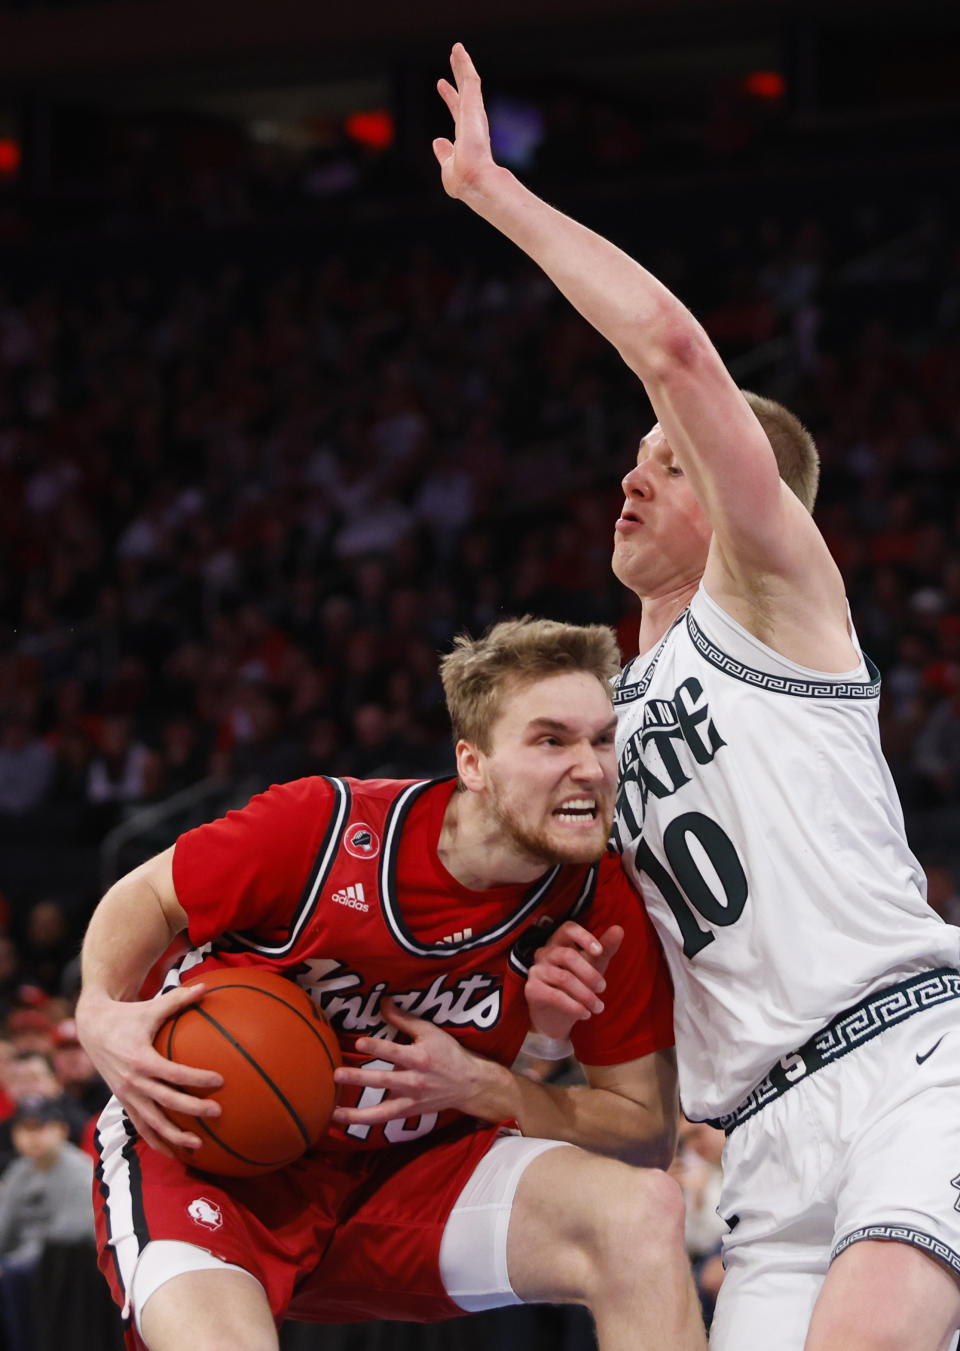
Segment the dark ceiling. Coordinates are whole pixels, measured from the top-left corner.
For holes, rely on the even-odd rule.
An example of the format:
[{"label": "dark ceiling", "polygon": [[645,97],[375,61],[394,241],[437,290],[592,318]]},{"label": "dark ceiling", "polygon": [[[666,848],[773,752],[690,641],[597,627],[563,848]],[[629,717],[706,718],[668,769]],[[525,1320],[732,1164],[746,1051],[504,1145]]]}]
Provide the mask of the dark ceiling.
[{"label": "dark ceiling", "polygon": [[654,53],[673,50],[706,53],[744,42],[799,45],[827,39],[834,30],[852,39],[888,40],[894,50],[905,33],[930,32],[938,46],[956,46],[960,25],[956,5],[916,0],[832,0],[617,0],[464,0],[452,7],[448,0],[367,0],[362,5],[300,0],[113,0],[101,4],[0,0],[0,78],[6,94],[31,93],[57,98],[142,99],[156,93],[168,99],[177,90],[243,88],[308,80],[363,79],[394,73],[403,65],[434,68],[457,37],[503,72],[601,64],[613,79],[633,78]]}]

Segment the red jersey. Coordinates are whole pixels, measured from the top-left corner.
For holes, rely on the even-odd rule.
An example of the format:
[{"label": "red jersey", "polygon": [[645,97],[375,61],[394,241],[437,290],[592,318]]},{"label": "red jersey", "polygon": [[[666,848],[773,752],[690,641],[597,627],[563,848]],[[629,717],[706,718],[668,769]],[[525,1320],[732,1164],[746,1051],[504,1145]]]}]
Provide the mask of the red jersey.
[{"label": "red jersey", "polygon": [[[596,932],[620,923],[627,934],[614,962],[630,979],[615,979],[606,987],[604,1012],[574,1026],[575,1054],[586,1065],[618,1064],[673,1045],[671,984],[657,938],[635,891],[612,853],[594,864],[554,866],[532,885],[465,889],[436,856],[440,830],[456,780],[400,781],[312,777],[273,787],[236,812],[180,836],[174,853],[173,880],[194,947],[168,974],[165,989],[210,964],[262,965],[294,979],[315,998],[340,1039],[345,1062],[390,1070],[391,1063],[357,1055],[353,1043],[360,1036],[394,1039],[398,1033],[380,1017],[380,999],[387,993],[398,1006],[445,1029],[469,1050],[510,1066],[530,1028],[523,987],[534,952],[563,920],[573,917]],[[459,1114],[447,1112],[369,1126],[332,1127],[322,1147],[370,1147],[418,1139]],[[385,1091],[350,1087],[340,1090],[341,1105],[373,1105]]]}]

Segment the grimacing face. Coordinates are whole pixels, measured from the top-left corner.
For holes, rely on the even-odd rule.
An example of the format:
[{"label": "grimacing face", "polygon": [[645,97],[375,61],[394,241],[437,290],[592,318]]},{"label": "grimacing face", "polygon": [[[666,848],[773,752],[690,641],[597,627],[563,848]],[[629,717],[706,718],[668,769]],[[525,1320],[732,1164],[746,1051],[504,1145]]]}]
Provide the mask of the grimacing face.
[{"label": "grimacing face", "polygon": [[712,533],[710,523],[658,423],[641,440],[635,465],[622,477],[625,502],[614,528],[612,568],[619,580],[641,597],[653,596],[703,572]]},{"label": "grimacing face", "polygon": [[611,829],[617,784],[614,713],[608,688],[587,672],[565,672],[526,683],[506,692],[490,737],[491,753],[481,756],[490,811],[521,854],[546,864],[590,862],[603,855]]}]

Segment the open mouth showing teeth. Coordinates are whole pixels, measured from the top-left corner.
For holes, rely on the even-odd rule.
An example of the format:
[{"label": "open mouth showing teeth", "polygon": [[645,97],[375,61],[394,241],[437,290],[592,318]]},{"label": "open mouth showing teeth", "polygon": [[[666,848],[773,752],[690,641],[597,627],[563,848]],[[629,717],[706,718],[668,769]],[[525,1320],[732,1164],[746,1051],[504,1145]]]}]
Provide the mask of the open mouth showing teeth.
[{"label": "open mouth showing teeth", "polygon": [[578,799],[565,802],[554,811],[553,815],[562,821],[587,821],[596,818],[597,808],[595,800],[591,799]]}]

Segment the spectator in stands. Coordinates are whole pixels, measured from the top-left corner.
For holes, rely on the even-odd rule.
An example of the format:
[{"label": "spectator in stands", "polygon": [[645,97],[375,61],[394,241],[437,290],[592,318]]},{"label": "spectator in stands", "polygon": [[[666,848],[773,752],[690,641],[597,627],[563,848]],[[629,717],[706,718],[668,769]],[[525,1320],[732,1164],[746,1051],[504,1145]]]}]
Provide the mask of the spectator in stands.
[{"label": "spectator in stands", "polygon": [[[42,1009],[35,1007],[26,1007],[19,1004],[11,1012],[7,1020],[6,1027],[7,1034],[14,1049],[15,1056],[33,1055],[48,1056],[53,1049],[53,1025]],[[23,990],[22,985],[18,994]]]},{"label": "spectator in stands", "polygon": [[960,678],[950,693],[936,702],[928,717],[918,731],[914,749],[914,769],[926,789],[925,799],[927,803],[938,806],[956,802],[960,792]]},{"label": "spectator in stands", "polygon": [[22,1099],[10,1124],[16,1158],[4,1169],[0,1184],[0,1297],[8,1351],[35,1351],[34,1299],[44,1295],[36,1288],[34,1278],[46,1241],[53,1239],[74,1240],[95,1238],[91,1190],[93,1165],[91,1159],[68,1140],[68,1126],[61,1105],[51,1097],[35,1096]]},{"label": "spectator in stands", "polygon": [[43,740],[36,735],[27,717],[14,711],[4,719],[0,733],[0,814],[12,818],[21,817],[41,803],[52,781],[54,772],[54,754]]},{"label": "spectator in stands", "polygon": [[109,1090],[77,1038],[76,1025],[73,1017],[61,1021],[54,1030],[53,1067],[62,1089],[79,1104],[88,1118],[87,1129],[89,1134],[90,1118],[95,1118],[106,1104],[110,1096]]},{"label": "spectator in stands", "polygon": [[16,1118],[16,1112],[24,1101],[40,1098],[48,1100],[55,1105],[66,1123],[71,1144],[82,1145],[89,1115],[80,1104],[67,1094],[57,1077],[51,1059],[37,1052],[25,1052],[14,1055],[6,1070],[6,1092],[16,1106],[12,1117],[0,1122],[0,1168],[4,1167],[14,1158],[15,1146],[12,1135],[12,1123]]},{"label": "spectator in stands", "polygon": [[87,784],[87,794],[90,802],[122,804],[142,800],[146,794],[148,779],[148,765],[153,753],[135,737],[131,717],[123,714],[114,714],[104,718],[99,749],[90,763]]},{"label": "spectator in stands", "polygon": [[[59,900],[48,897],[36,901],[27,911],[21,945],[21,957],[23,965],[23,979],[52,997],[59,991],[62,970],[76,951],[77,945],[70,932],[70,921],[65,907]],[[47,1052],[53,1047],[53,1030],[50,1024],[50,1044],[37,1048]]]}]

